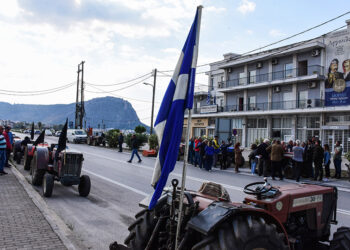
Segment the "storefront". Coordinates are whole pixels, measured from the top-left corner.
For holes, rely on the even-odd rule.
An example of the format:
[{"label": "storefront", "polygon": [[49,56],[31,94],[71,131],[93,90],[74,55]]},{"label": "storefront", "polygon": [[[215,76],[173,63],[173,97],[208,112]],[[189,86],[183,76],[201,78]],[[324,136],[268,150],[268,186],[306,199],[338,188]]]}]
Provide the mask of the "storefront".
[{"label": "storefront", "polygon": [[[214,137],[215,129],[215,119],[209,118],[193,118],[191,124],[190,138],[193,137],[201,137],[212,138]],[[187,120],[186,117],[184,121],[183,137],[183,139],[187,130]]]}]

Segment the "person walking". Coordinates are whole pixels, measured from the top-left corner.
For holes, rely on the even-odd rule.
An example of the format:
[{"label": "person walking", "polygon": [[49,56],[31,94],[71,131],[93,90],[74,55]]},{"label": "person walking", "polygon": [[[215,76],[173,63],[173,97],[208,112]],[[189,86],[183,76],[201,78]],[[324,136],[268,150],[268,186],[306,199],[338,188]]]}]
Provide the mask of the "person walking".
[{"label": "person walking", "polygon": [[189,142],[189,147],[188,151],[189,149],[188,156],[188,162],[193,165],[194,163],[194,152],[195,154],[194,147],[195,143],[193,138],[191,138]]},{"label": "person walking", "polygon": [[198,164],[199,166],[200,164],[200,146],[202,142],[201,138],[200,137],[196,139],[195,140],[195,148],[194,146],[195,155],[194,164],[196,168]]},{"label": "person walking", "polygon": [[280,180],[283,180],[282,169],[282,161],[284,157],[284,151],[279,140],[276,141],[276,142],[267,148],[267,151],[271,150],[271,154],[270,156],[272,172],[271,175],[273,180],[275,180],[275,176],[276,172],[278,173]]},{"label": "person walking", "polygon": [[315,140],[315,143],[313,151],[313,160],[315,168],[315,171],[314,180],[317,180],[322,181],[323,179],[323,169],[322,165],[324,157],[324,151],[320,144],[320,142],[319,140]]},{"label": "person walking", "polygon": [[300,180],[301,170],[303,166],[303,162],[304,148],[300,146],[300,141],[298,140],[296,140],[296,146],[293,147],[293,159],[295,163],[294,168],[294,176],[297,182],[301,181]]},{"label": "person walking", "polygon": [[343,149],[340,143],[340,141],[337,141],[335,146],[334,151],[333,161],[335,168],[335,174],[333,178],[341,179],[341,171],[342,155]]},{"label": "person walking", "polygon": [[118,140],[119,152],[122,152],[122,146],[124,142],[124,137],[122,132],[121,131],[118,137]]},{"label": "person walking", "polygon": [[199,168],[201,168],[201,169],[205,167],[205,150],[207,146],[208,141],[206,138],[199,146],[200,152],[199,150],[200,159]]},{"label": "person walking", "polygon": [[11,133],[10,130],[11,128],[9,126],[5,126],[5,131],[1,133],[4,135],[6,142],[6,154],[5,167],[10,167],[9,163],[8,163],[10,156],[10,155],[12,151],[12,146],[11,137],[13,141],[12,131]]},{"label": "person walking", "polygon": [[215,149],[213,145],[213,143],[211,140],[208,145],[205,149],[205,168],[207,171],[211,171],[213,162],[214,155],[215,153]]},{"label": "person walking", "polygon": [[228,164],[226,163],[228,162],[227,155],[228,154],[227,149],[229,147],[232,145],[232,142],[231,142],[228,144],[227,145],[223,139],[222,142],[220,146],[221,155],[220,162],[220,169],[223,170],[227,169]]},{"label": "person walking", "polygon": [[139,160],[137,161],[140,163],[142,161],[138,153],[138,142],[135,134],[133,134],[131,140],[132,152],[130,160],[127,162],[131,163],[133,159],[134,155],[136,155],[137,156]]},{"label": "person walking", "polygon": [[262,176],[267,177],[267,165],[269,156],[267,151],[266,150],[270,141],[267,139],[266,139],[258,146],[257,150],[257,154],[259,159],[259,176],[264,175]]},{"label": "person walking", "polygon": [[307,143],[304,149],[304,164],[305,168],[304,171],[307,178],[313,178],[314,176],[313,171],[314,173],[313,166],[313,152],[314,144],[313,146],[311,139],[307,140]]},{"label": "person walking", "polygon": [[4,171],[4,167],[6,160],[6,144],[7,146],[6,140],[3,134],[3,128],[4,127],[0,126],[0,175],[4,175],[8,173]]},{"label": "person walking", "polygon": [[214,140],[212,142],[214,149],[214,155],[213,162],[213,166],[216,167],[218,159],[218,155],[220,151],[220,147],[218,139],[218,137],[219,136],[215,135]]},{"label": "person walking", "polygon": [[329,146],[330,145],[326,144],[324,146],[324,160],[325,172],[325,176],[324,181],[328,181],[328,178],[330,178],[330,170],[331,156]]},{"label": "person walking", "polygon": [[237,142],[234,147],[235,159],[235,172],[238,173],[239,171],[239,167],[243,166],[244,165],[242,153],[245,150],[240,148],[240,142]]}]

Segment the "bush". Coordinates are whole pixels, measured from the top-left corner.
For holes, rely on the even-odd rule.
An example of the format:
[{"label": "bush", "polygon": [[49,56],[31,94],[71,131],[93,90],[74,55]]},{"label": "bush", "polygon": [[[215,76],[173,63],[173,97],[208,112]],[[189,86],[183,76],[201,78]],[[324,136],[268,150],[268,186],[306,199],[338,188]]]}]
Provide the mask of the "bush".
[{"label": "bush", "polygon": [[[136,133],[138,134],[134,134],[136,135],[137,143],[137,147],[138,149],[144,145],[148,140],[148,136],[146,134],[142,134]],[[125,141],[127,145],[130,149],[132,149],[131,140],[132,134],[128,134],[125,139]]]},{"label": "bush", "polygon": [[136,134],[141,134],[145,132],[146,132],[146,128],[141,125],[137,125],[139,126],[136,126],[134,130]]},{"label": "bush", "polygon": [[148,141],[150,148],[151,149],[155,149],[155,151],[158,147],[158,139],[156,134],[152,134],[151,136],[150,134]]},{"label": "bush", "polygon": [[109,147],[113,148],[117,148],[118,146],[118,139],[120,131],[119,129],[111,129],[113,130],[109,130],[106,135],[106,140],[109,146]]}]

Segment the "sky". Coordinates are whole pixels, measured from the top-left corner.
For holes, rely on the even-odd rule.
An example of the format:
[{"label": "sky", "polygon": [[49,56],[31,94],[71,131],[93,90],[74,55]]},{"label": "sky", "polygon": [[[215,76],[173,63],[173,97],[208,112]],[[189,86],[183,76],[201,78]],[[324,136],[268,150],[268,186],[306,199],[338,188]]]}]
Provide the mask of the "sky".
[{"label": "sky", "polygon": [[[162,72],[174,69],[194,17],[197,5],[203,5],[202,21],[200,35],[198,65],[206,64],[223,59],[223,54],[231,52],[236,53],[243,53],[282,39],[333,18],[350,10],[348,0],[331,1],[317,0],[214,0],[70,0],[6,0],[0,6],[0,101],[12,103],[35,104],[62,104],[75,102],[76,92],[77,68],[80,62],[84,61],[84,80],[86,84],[85,101],[96,97],[111,96],[121,97],[131,103],[142,122],[149,124],[151,113],[152,87],[141,83],[154,83],[150,73],[156,68],[159,72],[156,80],[155,115],[158,113],[159,106],[170,79],[171,72]],[[312,38],[345,25],[345,20],[350,19],[349,14],[326,25],[275,46],[279,46]],[[209,67],[199,67],[196,82],[197,90],[207,90],[208,78],[204,73]],[[62,90],[44,95],[34,95],[30,92],[62,87],[69,86]],[[1,90],[14,91],[9,95],[5,95]],[[139,79],[123,84],[119,84],[136,78]]]}]

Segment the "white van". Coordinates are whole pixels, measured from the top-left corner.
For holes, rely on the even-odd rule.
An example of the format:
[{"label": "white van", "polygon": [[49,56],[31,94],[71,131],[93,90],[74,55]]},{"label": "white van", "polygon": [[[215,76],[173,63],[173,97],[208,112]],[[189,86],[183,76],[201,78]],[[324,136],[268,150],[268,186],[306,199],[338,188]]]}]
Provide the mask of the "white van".
[{"label": "white van", "polygon": [[68,129],[67,132],[67,142],[80,143],[86,143],[87,141],[87,135],[85,131],[81,129]]},{"label": "white van", "polygon": [[45,136],[52,136],[53,135],[52,132],[48,129],[46,129],[45,132]]}]

